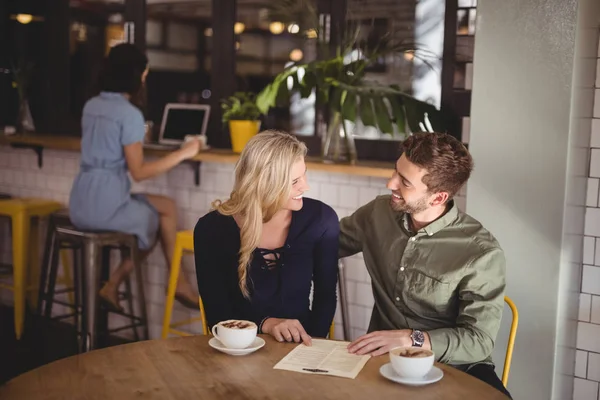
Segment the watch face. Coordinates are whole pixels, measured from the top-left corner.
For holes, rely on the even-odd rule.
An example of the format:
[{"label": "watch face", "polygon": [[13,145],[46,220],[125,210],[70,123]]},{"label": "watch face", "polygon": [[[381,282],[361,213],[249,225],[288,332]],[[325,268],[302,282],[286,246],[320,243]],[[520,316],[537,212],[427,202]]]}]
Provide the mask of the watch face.
[{"label": "watch face", "polygon": [[423,332],[416,330],[415,329],[412,333],[412,338],[415,343],[416,344],[420,344],[421,346],[424,342],[424,336]]}]

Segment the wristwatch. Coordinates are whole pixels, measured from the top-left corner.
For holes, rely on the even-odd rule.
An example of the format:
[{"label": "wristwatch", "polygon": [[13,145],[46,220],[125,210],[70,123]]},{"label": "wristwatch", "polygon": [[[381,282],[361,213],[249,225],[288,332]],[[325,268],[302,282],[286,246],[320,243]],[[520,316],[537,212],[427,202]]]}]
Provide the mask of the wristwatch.
[{"label": "wristwatch", "polygon": [[411,335],[412,342],[412,346],[417,347],[422,347],[425,341],[425,337],[423,332],[419,330],[415,329],[413,329]]}]

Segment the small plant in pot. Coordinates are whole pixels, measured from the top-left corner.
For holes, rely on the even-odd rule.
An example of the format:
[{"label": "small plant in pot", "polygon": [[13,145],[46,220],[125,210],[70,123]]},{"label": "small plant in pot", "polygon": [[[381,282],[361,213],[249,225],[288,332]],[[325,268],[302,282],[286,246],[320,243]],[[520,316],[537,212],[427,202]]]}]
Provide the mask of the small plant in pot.
[{"label": "small plant in pot", "polygon": [[246,92],[238,92],[222,101],[222,108],[223,112],[222,119],[223,123],[228,123],[231,137],[232,149],[235,153],[241,153],[247,142],[260,131],[260,117],[261,113],[255,102],[255,94]]}]

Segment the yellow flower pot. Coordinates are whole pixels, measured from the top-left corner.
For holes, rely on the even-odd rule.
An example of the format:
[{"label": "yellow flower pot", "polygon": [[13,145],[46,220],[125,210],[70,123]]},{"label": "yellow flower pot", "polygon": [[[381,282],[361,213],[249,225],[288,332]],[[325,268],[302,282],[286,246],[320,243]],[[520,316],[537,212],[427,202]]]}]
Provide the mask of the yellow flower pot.
[{"label": "yellow flower pot", "polygon": [[229,127],[232,145],[233,152],[237,153],[241,153],[247,142],[254,136],[259,132],[261,121],[243,120],[229,120]]}]

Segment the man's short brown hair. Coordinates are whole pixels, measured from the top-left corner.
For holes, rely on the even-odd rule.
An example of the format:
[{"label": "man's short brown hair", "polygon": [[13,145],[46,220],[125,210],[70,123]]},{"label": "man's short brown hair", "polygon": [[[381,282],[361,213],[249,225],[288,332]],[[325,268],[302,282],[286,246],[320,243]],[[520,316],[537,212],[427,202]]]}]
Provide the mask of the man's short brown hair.
[{"label": "man's short brown hair", "polygon": [[428,188],[429,193],[447,192],[451,199],[469,179],[473,166],[473,160],[465,146],[459,141],[450,135],[442,133],[421,132],[409,136],[401,145],[402,152],[411,163],[427,170],[427,174],[421,179]]}]

